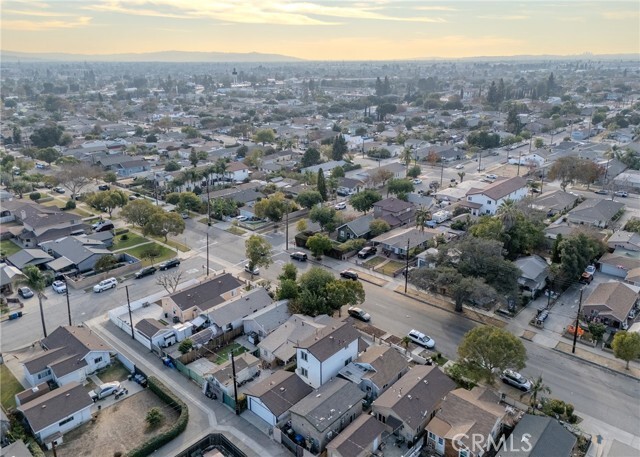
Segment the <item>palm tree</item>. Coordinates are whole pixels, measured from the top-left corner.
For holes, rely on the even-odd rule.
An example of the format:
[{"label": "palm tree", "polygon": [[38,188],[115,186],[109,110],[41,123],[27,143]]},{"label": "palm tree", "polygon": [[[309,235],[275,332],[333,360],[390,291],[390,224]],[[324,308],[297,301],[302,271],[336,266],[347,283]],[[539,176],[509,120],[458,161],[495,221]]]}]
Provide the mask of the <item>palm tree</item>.
[{"label": "palm tree", "polygon": [[515,224],[520,213],[520,210],[517,206],[515,201],[510,199],[506,199],[503,203],[498,209],[496,214],[498,218],[502,223],[505,231],[509,231]]},{"label": "palm tree", "polygon": [[[538,395],[543,393],[550,394],[551,390],[547,385],[543,383],[542,375],[540,375],[532,384],[529,392],[530,396],[530,405],[533,409],[537,404]],[[521,398],[528,393],[526,392],[521,395],[520,399]]]},{"label": "palm tree", "polygon": [[409,350],[408,349],[408,346],[411,341],[411,340],[408,336],[404,336],[401,341],[401,344],[405,347],[405,351]]},{"label": "palm tree", "polygon": [[417,209],[415,214],[416,218],[416,227],[423,231],[425,227],[426,222],[430,221],[432,217],[431,211],[430,211],[422,206]]},{"label": "palm tree", "polygon": [[42,300],[46,286],[45,278],[41,271],[36,266],[28,265],[22,270],[25,278],[18,281],[18,284],[29,287],[36,295],[38,299],[39,307],[41,316],[41,320],[44,336],[46,339],[47,333],[43,309]]},{"label": "palm tree", "polygon": [[464,171],[457,173],[460,178],[460,182],[462,183],[464,178],[466,174]]},{"label": "palm tree", "polygon": [[412,159],[412,149],[409,147],[405,147],[400,156],[400,160],[405,163],[405,173],[407,173],[410,164]]}]

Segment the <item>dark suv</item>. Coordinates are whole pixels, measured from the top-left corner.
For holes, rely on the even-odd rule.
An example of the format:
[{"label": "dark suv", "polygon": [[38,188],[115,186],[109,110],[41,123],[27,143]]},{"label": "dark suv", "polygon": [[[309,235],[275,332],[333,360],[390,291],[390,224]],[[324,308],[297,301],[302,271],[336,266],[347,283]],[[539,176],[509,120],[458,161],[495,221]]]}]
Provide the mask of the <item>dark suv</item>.
[{"label": "dark suv", "polygon": [[358,273],[352,270],[345,270],[340,273],[340,275],[341,277],[346,279],[357,280],[358,278]]},{"label": "dark suv", "polygon": [[167,270],[171,268],[177,267],[181,264],[179,259],[172,259],[170,260],[165,262],[159,265],[159,270],[162,271]]},{"label": "dark suv", "polygon": [[377,248],[372,246],[367,246],[369,247],[365,247],[358,252],[358,257],[361,258],[366,258],[377,253]]},{"label": "dark suv", "polygon": [[135,274],[135,278],[138,279],[148,276],[153,275],[157,270],[157,268],[153,266],[148,266],[150,267],[146,267],[139,271]]},{"label": "dark suv", "polygon": [[300,261],[306,261],[307,259],[307,254],[303,252],[295,252],[290,255],[290,256],[292,259]]}]

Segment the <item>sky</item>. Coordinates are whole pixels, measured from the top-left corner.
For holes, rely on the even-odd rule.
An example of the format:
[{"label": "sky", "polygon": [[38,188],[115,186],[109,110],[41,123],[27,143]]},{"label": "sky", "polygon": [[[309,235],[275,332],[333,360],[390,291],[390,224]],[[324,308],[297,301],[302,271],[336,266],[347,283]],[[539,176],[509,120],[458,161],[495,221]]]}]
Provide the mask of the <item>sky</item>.
[{"label": "sky", "polygon": [[363,1],[339,0],[0,0],[0,45],[3,50],[30,52],[59,52],[79,54],[109,54],[165,51],[246,52],[274,53],[311,60],[396,60],[438,57],[449,58],[482,56],[607,54],[640,53],[640,0],[613,1],[473,0],[377,0]]}]

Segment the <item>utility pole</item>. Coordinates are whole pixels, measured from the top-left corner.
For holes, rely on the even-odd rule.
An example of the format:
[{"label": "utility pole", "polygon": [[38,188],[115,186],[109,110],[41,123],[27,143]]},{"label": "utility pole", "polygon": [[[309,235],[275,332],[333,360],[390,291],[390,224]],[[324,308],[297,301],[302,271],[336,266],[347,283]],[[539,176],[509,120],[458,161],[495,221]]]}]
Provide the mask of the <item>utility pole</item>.
[{"label": "utility pole", "polygon": [[71,326],[72,324],[71,313],[69,295],[69,287],[66,274],[65,276],[64,274],[63,276],[65,280],[65,291],[67,307],[68,315],[68,325]]},{"label": "utility pole", "polygon": [[154,186],[154,194],[156,206],[159,206],[158,198],[157,193],[157,184],[155,174],[154,177],[154,182],[153,180]]},{"label": "utility pole", "polygon": [[408,239],[407,242],[406,257],[405,276],[405,283],[404,292],[407,293],[408,283],[408,279],[409,259],[409,255],[410,239]]},{"label": "utility pole", "polygon": [[285,233],[286,249],[288,252],[289,246],[289,213],[290,207],[288,202],[286,207],[285,222]]},{"label": "utility pole", "polygon": [[206,237],[206,276],[209,276],[209,268],[210,264],[209,259],[209,235],[208,230],[207,228]]},{"label": "utility pole", "polygon": [[440,184],[440,188],[442,188],[443,184],[443,176],[444,166],[444,162],[445,161],[441,160],[441,175]]},{"label": "utility pole", "polygon": [[478,171],[482,171],[481,164],[482,154],[482,150],[480,150],[479,153],[479,158]]},{"label": "utility pole", "polygon": [[125,286],[127,301],[129,317],[130,318],[131,332],[132,339],[135,339],[134,332],[134,327],[130,302],[129,297],[128,286]]},{"label": "utility pole", "polygon": [[520,148],[519,152],[517,168],[517,176],[519,176],[520,172],[521,155],[521,150]]},{"label": "utility pole", "polygon": [[230,353],[231,362],[232,366],[233,386],[234,386],[234,396],[235,410],[236,416],[240,414],[238,401],[237,384],[236,371],[233,350],[231,350]]},{"label": "utility pole", "polygon": [[544,166],[541,171],[542,171],[541,176],[540,192],[542,193],[544,178]]},{"label": "utility pole", "polygon": [[577,340],[579,321],[580,314],[582,301],[583,291],[584,287],[580,289],[579,305],[575,323],[574,334],[572,350],[572,354],[575,354],[575,352]]}]

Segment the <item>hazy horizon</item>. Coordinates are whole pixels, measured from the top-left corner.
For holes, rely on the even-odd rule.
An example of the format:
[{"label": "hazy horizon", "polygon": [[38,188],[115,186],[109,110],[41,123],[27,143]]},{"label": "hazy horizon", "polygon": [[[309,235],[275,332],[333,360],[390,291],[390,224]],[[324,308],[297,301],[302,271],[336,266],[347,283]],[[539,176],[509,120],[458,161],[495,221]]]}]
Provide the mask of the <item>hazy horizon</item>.
[{"label": "hazy horizon", "polygon": [[201,52],[278,54],[308,60],[400,60],[551,55],[566,56],[589,54],[636,54],[640,52],[640,7],[637,1],[592,2],[566,1],[553,3],[542,1],[515,2],[509,1],[410,1],[375,0],[370,2],[322,0],[279,1],[275,0],[228,0],[221,2],[202,0],[7,0],[2,2],[1,45],[6,52],[59,53],[100,55],[163,52]]}]

